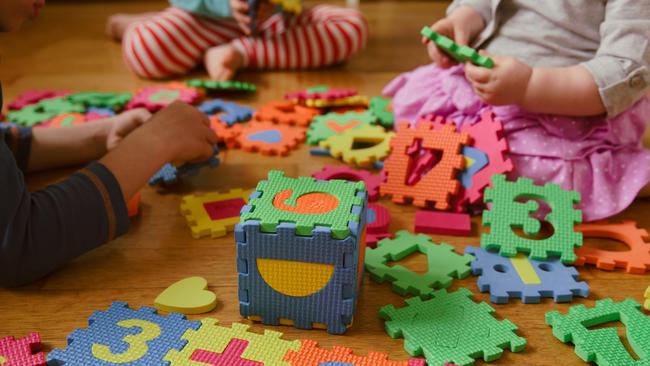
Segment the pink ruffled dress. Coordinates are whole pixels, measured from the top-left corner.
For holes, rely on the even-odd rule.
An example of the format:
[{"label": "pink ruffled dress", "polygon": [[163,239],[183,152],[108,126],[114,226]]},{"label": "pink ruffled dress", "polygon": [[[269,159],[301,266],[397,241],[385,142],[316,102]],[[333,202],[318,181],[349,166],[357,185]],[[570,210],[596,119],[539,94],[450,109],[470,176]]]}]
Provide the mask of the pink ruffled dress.
[{"label": "pink ruffled dress", "polygon": [[579,191],[582,197],[580,206],[585,221],[599,220],[619,213],[631,204],[640,190],[650,182],[650,151],[643,148],[641,140],[650,116],[650,101],[645,96],[626,111],[612,118],[602,116],[584,118],[530,113],[515,105],[503,106],[491,106],[482,102],[474,92],[465,78],[462,64],[445,70],[432,64],[420,67],[397,77],[384,90],[385,95],[393,97],[393,107],[397,121],[416,121],[421,117],[431,113],[452,119],[458,125],[478,122],[482,111],[492,111],[502,121],[515,167],[511,179],[522,176],[531,178],[538,184],[549,182],[560,184],[564,189]]}]

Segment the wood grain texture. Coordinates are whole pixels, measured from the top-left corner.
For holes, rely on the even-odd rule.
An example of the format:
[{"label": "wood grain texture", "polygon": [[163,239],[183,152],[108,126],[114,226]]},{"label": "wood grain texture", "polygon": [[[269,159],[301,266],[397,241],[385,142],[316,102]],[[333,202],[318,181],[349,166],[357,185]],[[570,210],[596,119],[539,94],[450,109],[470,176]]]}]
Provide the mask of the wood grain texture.
[{"label": "wood grain texture", "polygon": [[[222,154],[223,166],[187,181],[170,192],[159,193],[148,187],[143,189],[142,212],[127,235],[81,257],[40,282],[24,288],[0,291],[0,335],[22,336],[31,331],[40,331],[47,349],[65,346],[65,337],[76,328],[85,326],[87,317],[95,310],[107,308],[113,300],[124,300],[137,307],[152,304],[156,295],[178,279],[198,275],[206,277],[219,300],[218,309],[207,315],[219,319],[224,324],[241,321],[238,311],[234,239],[230,236],[215,240],[206,239],[194,240],[179,211],[181,195],[196,191],[226,191],[232,188],[252,188],[271,169],[284,169],[289,176],[306,175],[326,164],[335,163],[331,159],[310,157],[305,145],[286,158],[273,158],[227,150]],[[74,90],[132,90],[150,83],[133,77],[122,64],[119,46],[103,37],[104,20],[110,14],[118,11],[135,12],[164,8],[164,1],[139,1],[106,3],[59,3],[46,7],[42,18],[15,34],[0,36],[0,76],[8,99],[29,88],[64,88]],[[387,82],[399,72],[408,70],[427,62],[425,50],[419,43],[419,28],[444,15],[445,2],[399,1],[362,3],[362,8],[368,17],[371,34],[367,50],[347,64],[318,71],[290,72],[243,72],[239,79],[256,83],[260,86],[258,94],[240,100],[254,106],[282,96],[284,92],[320,83],[357,88],[360,92],[376,95]],[[402,340],[389,339],[377,314],[380,307],[386,304],[402,305],[403,299],[391,291],[388,284],[371,283],[366,276],[354,325],[345,336],[331,336],[322,331],[302,331],[287,327],[276,327],[290,339],[309,338],[320,341],[322,346],[345,345],[362,354],[375,350],[387,352],[395,359],[407,359]],[[567,311],[568,306],[545,301],[539,305],[523,305],[518,302],[496,307],[496,317],[510,319],[520,327],[519,333],[530,341],[526,351],[520,354],[507,353],[497,364],[582,365],[571,347],[558,342],[544,323],[544,313],[551,310]],[[641,301],[644,289],[650,284],[648,277],[604,272],[588,268],[580,268],[581,276],[591,285],[591,298],[577,302],[593,305],[594,300],[610,296],[617,300],[629,297]],[[412,229],[415,208],[395,205],[383,199],[393,215],[391,230]],[[641,227],[650,228],[650,202],[641,200],[613,220],[636,219]],[[28,177],[30,189],[37,189],[64,177],[69,170],[44,173]],[[435,241],[449,242],[461,251],[467,245],[478,245],[479,222],[475,220],[473,238],[435,237]],[[477,292],[476,277],[454,282],[452,290],[462,286]],[[420,257],[407,259],[408,265],[417,270],[425,269]],[[487,301],[487,294],[476,294],[476,300]]]}]

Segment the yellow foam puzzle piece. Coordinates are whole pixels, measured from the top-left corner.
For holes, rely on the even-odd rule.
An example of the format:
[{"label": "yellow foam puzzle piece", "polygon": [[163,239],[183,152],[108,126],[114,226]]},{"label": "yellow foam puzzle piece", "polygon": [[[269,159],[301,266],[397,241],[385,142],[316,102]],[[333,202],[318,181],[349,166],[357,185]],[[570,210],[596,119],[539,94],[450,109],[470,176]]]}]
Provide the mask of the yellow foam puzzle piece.
[{"label": "yellow foam puzzle piece", "polygon": [[330,281],[334,273],[334,265],[324,264],[259,258],[256,260],[257,268],[261,276],[268,285],[276,291],[288,296],[301,297],[312,295],[326,286]]},{"label": "yellow foam puzzle piece", "polygon": [[192,236],[196,239],[209,236],[212,238],[216,238],[224,236],[233,230],[235,225],[239,222],[240,218],[239,214],[218,220],[212,220],[204,206],[206,203],[240,199],[247,203],[252,190],[233,189],[226,193],[222,193],[214,192],[202,194],[195,194],[184,196],[180,206],[181,212],[185,217],[191,231]]},{"label": "yellow foam puzzle piece", "polygon": [[344,107],[353,106],[367,107],[369,103],[369,98],[364,95],[356,95],[348,97],[336,99],[308,99],[303,101],[304,105],[308,107],[315,108]]},{"label": "yellow foam puzzle piece", "polygon": [[206,313],[211,311],[216,307],[217,301],[216,295],[212,292],[208,290],[208,285],[207,280],[201,277],[191,277],[179,281],[173,284],[165,290],[155,299],[154,304],[155,308],[163,311],[172,312],[176,312],[188,315]]},{"label": "yellow foam puzzle piece", "polygon": [[270,0],[271,3],[281,6],[283,10],[290,13],[299,14],[302,12],[302,1],[300,0]]},{"label": "yellow foam puzzle piece", "polygon": [[[375,161],[382,160],[390,154],[390,141],[395,134],[392,132],[385,131],[383,127],[375,125],[362,125],[354,129],[350,129],[338,135],[334,135],[319,143],[320,147],[329,149],[331,156],[337,158],[341,158],[346,164],[355,164],[362,167],[372,167]],[[371,147],[354,149],[354,143],[373,143]]]},{"label": "yellow foam puzzle piece", "polygon": [[644,307],[646,310],[650,310],[650,286],[646,289],[645,294],[645,296],[644,296],[646,300],[644,306]]},{"label": "yellow foam puzzle piece", "polygon": [[535,284],[542,284],[541,280],[535,271],[530,261],[527,256],[522,253],[518,253],[515,257],[510,258],[512,264],[524,284],[530,285]]}]

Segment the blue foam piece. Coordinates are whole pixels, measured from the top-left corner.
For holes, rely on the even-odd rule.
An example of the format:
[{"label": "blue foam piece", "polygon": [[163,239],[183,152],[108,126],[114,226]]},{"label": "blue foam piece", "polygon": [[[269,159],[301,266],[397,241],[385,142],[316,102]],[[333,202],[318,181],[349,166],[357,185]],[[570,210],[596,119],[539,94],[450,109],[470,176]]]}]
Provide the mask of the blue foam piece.
[{"label": "blue foam piece", "polygon": [[150,186],[154,186],[159,184],[163,184],[169,186],[177,183],[182,176],[195,176],[199,174],[201,169],[206,168],[215,168],[221,163],[218,157],[219,149],[216,144],[213,149],[214,155],[208,159],[204,161],[196,163],[188,163],[183,165],[178,168],[169,163],[166,164],[150,178],[149,183]]},{"label": "blue foam piece", "polygon": [[378,170],[382,170],[384,167],[384,161],[375,161],[374,164],[374,168]]},{"label": "blue foam piece", "polygon": [[234,123],[244,122],[250,120],[254,112],[252,108],[232,102],[228,102],[221,99],[216,99],[204,102],[197,108],[202,112],[208,115],[213,115],[218,113],[222,113],[219,117],[221,121],[229,126],[236,124]]},{"label": "blue foam piece", "polygon": [[247,139],[251,141],[261,141],[269,144],[278,143],[282,140],[282,133],[277,130],[267,130],[247,135]]},{"label": "blue foam piece", "polygon": [[474,164],[468,168],[462,171],[460,175],[461,184],[466,188],[470,188],[472,185],[472,179],[474,175],[487,166],[489,162],[487,154],[482,151],[472,147],[465,146],[462,151],[464,156],[470,158],[474,160]]},{"label": "blue foam piece", "polygon": [[157,172],[150,178],[148,182],[150,186],[154,186],[160,184],[168,185],[172,185],[178,182],[179,177],[178,171],[176,167],[169,163],[167,163]]},{"label": "blue foam piece", "polygon": [[310,155],[315,156],[321,156],[330,157],[331,155],[329,151],[329,149],[323,148],[314,148],[310,149]]},{"label": "blue foam piece", "polygon": [[511,298],[520,298],[524,304],[530,304],[539,303],[541,298],[553,298],[556,303],[571,302],[574,296],[589,297],[589,286],[584,282],[577,282],[579,275],[578,271],[573,267],[562,264],[559,259],[548,261],[529,260],[540,280],[541,284],[525,284],[513,266],[510,258],[501,256],[497,253],[489,252],[479,247],[467,246],[464,253],[473,255],[477,258],[471,264],[472,273],[480,276],[478,280],[478,287],[481,292],[490,292],[491,302],[499,304],[508,303]]},{"label": "blue foam piece", "polygon": [[86,110],[86,113],[95,113],[109,117],[110,116],[115,116],[116,114],[114,110],[110,108],[90,107]]},{"label": "blue foam piece", "polygon": [[[240,311],[243,317],[260,316],[263,323],[269,325],[280,325],[280,319],[290,319],[294,321],[294,326],[301,329],[312,329],[313,323],[327,324],[327,332],[333,334],[343,334],[351,323],[356,310],[358,294],[357,283],[361,283],[364,278],[359,278],[359,257],[364,247],[360,235],[365,229],[366,221],[367,193],[359,192],[364,199],[364,207],[354,206],[352,211],[360,213],[361,222],[349,222],[351,234],[344,239],[333,239],[329,227],[315,226],[311,236],[297,236],[294,223],[280,223],[275,233],[261,232],[260,221],[251,220],[238,224],[235,228],[235,238],[237,245],[237,259]],[[277,292],[266,283],[258,271],[256,264],[257,258],[284,260],[328,264],[332,264],[335,268],[330,282],[318,292],[304,297],[294,297]],[[241,211],[247,210],[246,205]]]},{"label": "blue foam piece", "polygon": [[114,366],[118,364],[96,358],[93,354],[93,345],[107,346],[111,354],[116,355],[123,354],[129,350],[129,344],[124,341],[125,337],[142,333],[143,329],[137,326],[127,328],[117,323],[134,319],[153,323],[156,328],[160,330],[160,335],[145,342],[148,352],[127,364],[132,366],[169,365],[164,359],[165,355],[171,350],[180,350],[187,344],[187,340],[182,339],[183,334],[190,329],[197,330],[202,324],[198,321],[188,321],[184,315],[171,313],[167,316],[158,315],[154,308],[144,307],[137,310],[132,309],[124,302],[114,302],[107,311],[97,311],[89,319],[89,326],[85,329],[78,329],[68,336],[68,346],[64,349],[56,349],[48,354],[48,366]]}]

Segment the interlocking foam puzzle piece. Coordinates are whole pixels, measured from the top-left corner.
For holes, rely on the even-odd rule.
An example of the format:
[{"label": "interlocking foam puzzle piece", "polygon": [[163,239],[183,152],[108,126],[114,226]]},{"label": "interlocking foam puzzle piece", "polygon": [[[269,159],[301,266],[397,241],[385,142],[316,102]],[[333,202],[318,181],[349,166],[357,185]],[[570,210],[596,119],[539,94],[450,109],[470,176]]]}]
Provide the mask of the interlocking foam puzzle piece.
[{"label": "interlocking foam puzzle piece", "polygon": [[46,366],[46,361],[44,353],[38,352],[41,348],[41,340],[38,333],[32,333],[25,337],[20,339],[9,336],[0,339],[0,365],[5,366]]},{"label": "interlocking foam puzzle piece", "polygon": [[271,122],[264,122],[254,121],[237,130],[238,134],[234,138],[234,146],[250,152],[258,152],[267,155],[277,155],[284,156],[288,155],[290,151],[298,147],[300,143],[304,141],[306,130],[300,127],[275,124]]},{"label": "interlocking foam puzzle piece", "polygon": [[[556,311],[546,313],[546,323],[553,328],[553,335],[563,343],[572,342],[575,346],[575,353],[586,362],[592,362],[601,366],[624,366],[647,365],[650,359],[650,318],[644,315],[640,310],[640,304],[630,298],[620,302],[614,302],[611,298],[597,300],[594,308],[586,308],[583,304],[570,307],[568,314],[562,315]],[[618,335],[618,329],[614,327],[595,329],[589,329],[603,324],[619,321],[625,325],[628,342],[638,356],[639,360],[633,358],[622,343]]]},{"label": "interlocking foam puzzle piece", "polygon": [[8,110],[18,110],[30,105],[36,104],[44,99],[48,99],[65,96],[70,93],[68,91],[52,90],[35,90],[31,91],[27,91],[19,95],[15,100],[8,104]]},{"label": "interlocking foam puzzle piece", "polygon": [[[247,346],[242,354],[240,353],[241,359],[256,362],[263,366],[292,366],[287,362],[283,360],[286,353],[291,350],[297,351],[300,347],[300,341],[289,341],[282,339],[282,333],[269,330],[265,330],[263,334],[250,332],[247,324],[233,323],[230,328],[217,325],[219,321],[209,318],[201,320],[201,327],[197,330],[188,330],[182,337],[189,343],[180,351],[171,350],[164,360],[170,361],[170,366],[204,365],[199,362],[190,362],[192,355],[205,352],[224,354],[233,340],[247,341]],[[232,366],[232,363],[220,363],[217,365]]]},{"label": "interlocking foam puzzle piece", "polygon": [[219,152],[218,146],[216,144],[213,149],[214,155],[207,160],[197,163],[187,163],[179,167],[176,167],[169,163],[165,164],[148,182],[151,187],[159,184],[170,185],[177,183],[180,177],[187,176],[197,176],[202,168],[216,168],[220,163],[218,156]]},{"label": "interlocking foam puzzle piece", "polygon": [[137,216],[139,213],[140,204],[141,200],[141,192],[137,192],[129,201],[127,204],[128,216],[131,218]]},{"label": "interlocking foam puzzle piece", "polygon": [[195,194],[184,196],[180,205],[181,211],[190,227],[192,235],[196,239],[208,236],[212,238],[216,238],[224,236],[233,230],[235,225],[239,222],[239,217],[241,209],[248,201],[251,190],[233,189],[226,193],[213,192],[204,194]]},{"label": "interlocking foam puzzle piece", "polygon": [[86,111],[86,121],[93,121],[108,118],[116,115],[115,111],[111,108],[107,108],[89,107]]},{"label": "interlocking foam puzzle piece", "polygon": [[341,179],[355,182],[362,181],[365,183],[368,194],[368,200],[373,201],[379,199],[379,187],[384,178],[380,175],[375,175],[365,170],[359,170],[344,166],[325,165],[320,171],[312,173],[312,177],[321,180],[326,180]]},{"label": "interlocking foam puzzle piece", "polygon": [[434,211],[418,210],[415,216],[415,233],[421,233],[445,235],[471,236],[471,217],[467,214],[461,213],[439,212]]},{"label": "interlocking foam puzzle piece", "polygon": [[[583,238],[582,233],[574,231],[574,226],[582,221],[582,212],[574,207],[580,200],[580,193],[573,191],[566,191],[556,184],[548,183],[543,186],[535,185],[531,179],[521,177],[515,182],[507,181],[505,175],[493,175],[492,180],[492,187],[487,188],[485,192],[485,203],[491,203],[491,207],[483,212],[483,226],[490,227],[490,232],[481,234],[481,247],[489,250],[498,249],[500,255],[510,257],[515,256],[518,252],[529,253],[530,258],[536,260],[545,260],[553,256],[560,256],[561,262],[569,264],[575,262],[577,258],[573,248],[582,246]],[[551,207],[551,211],[544,219],[554,227],[553,235],[545,239],[535,240],[521,237],[514,232],[513,228],[523,229],[524,234],[531,236],[539,234],[541,227],[541,222],[530,215],[537,212],[540,206],[538,202],[532,199],[542,200]],[[516,199],[528,198],[532,200],[517,203]]]},{"label": "interlocking foam puzzle piece", "polygon": [[359,113],[355,112],[349,112],[344,114],[330,113],[320,116],[315,117],[307,133],[307,141],[309,144],[314,145],[330,137],[344,132],[350,129],[358,128],[363,125],[369,125],[375,122],[375,117],[368,112]]},{"label": "interlocking foam puzzle piece", "polygon": [[215,294],[208,290],[208,283],[206,279],[201,277],[189,277],[176,282],[159,294],[154,301],[154,307],[160,311],[175,312],[188,315],[209,313],[217,306],[217,299]]},{"label": "interlocking foam puzzle piece", "polygon": [[[390,144],[391,140],[395,134],[392,132],[388,132],[381,126],[362,125],[357,128],[349,129],[340,134],[334,135],[319,143],[320,147],[329,149],[331,156],[335,158],[339,158],[348,164],[352,164],[363,167],[372,167],[375,161],[380,161],[390,154]],[[355,143],[369,143],[374,145],[369,147],[355,148]]]},{"label": "interlocking foam puzzle piece", "polygon": [[282,7],[283,11],[291,13],[298,14],[302,12],[302,1],[300,0],[270,0],[271,3],[278,5]]},{"label": "interlocking foam puzzle piece", "polygon": [[65,113],[60,115],[56,116],[48,121],[37,126],[56,128],[57,127],[65,127],[83,124],[87,121],[85,115],[81,113]]},{"label": "interlocking foam puzzle piece", "polygon": [[320,181],[310,177],[289,178],[285,176],[283,171],[272,170],[268,174],[268,179],[259,182],[255,192],[251,195],[249,203],[242,209],[240,222],[244,223],[249,220],[260,220],[261,232],[274,232],[279,224],[285,222],[290,222],[296,224],[296,231],[298,235],[310,235],[316,226],[324,226],[330,229],[335,239],[343,239],[351,234],[350,225],[361,221],[360,209],[355,210],[363,205],[366,195],[364,182],[350,182],[338,180],[328,181]]},{"label": "interlocking foam puzzle piece", "polygon": [[377,119],[379,124],[388,129],[392,129],[394,124],[394,114],[392,108],[392,99],[384,97],[378,96],[370,99],[369,109],[370,111]]},{"label": "interlocking foam puzzle piece", "polygon": [[270,121],[276,123],[290,125],[295,125],[305,127],[309,126],[316,116],[317,116],[321,113],[318,109],[302,106],[289,101],[271,101],[260,107],[255,114],[255,119],[261,121]]},{"label": "interlocking foam puzzle piece", "polygon": [[605,222],[589,223],[576,226],[576,230],[582,233],[584,237],[608,238],[620,241],[630,248],[628,251],[610,251],[594,248],[588,245],[584,245],[576,250],[577,259],[575,265],[595,264],[599,269],[611,271],[617,268],[625,268],[626,272],[632,274],[645,274],[650,268],[650,243],[645,242],[648,238],[648,232],[644,229],[638,228],[635,221],[624,221],[620,223],[609,223]]},{"label": "interlocking foam puzzle piece", "polygon": [[357,95],[357,91],[352,89],[334,89],[329,87],[325,85],[320,85],[318,86],[312,87],[302,91],[289,93],[285,94],[285,99],[294,101],[295,103],[299,103],[304,100],[311,100],[322,99],[329,100],[346,98],[352,96]]},{"label": "interlocking foam puzzle piece", "polygon": [[29,105],[19,110],[9,112],[7,118],[12,122],[27,127],[31,127],[44,122],[58,115],[66,113],[83,113],[85,109],[83,105],[71,103],[64,97],[58,97],[56,98],[44,99],[35,104]]},{"label": "interlocking foam puzzle piece", "polygon": [[356,95],[337,99],[308,99],[300,100],[300,103],[308,107],[323,108],[341,107],[352,106],[362,106],[367,107],[369,103],[369,98],[364,95]]},{"label": "interlocking foam puzzle piece", "polygon": [[[453,278],[465,279],[470,273],[471,269],[469,264],[474,258],[469,255],[460,255],[455,252],[453,247],[447,244],[434,244],[429,236],[420,234],[412,234],[407,231],[403,230],[396,233],[396,239],[386,239],[379,241],[376,248],[367,248],[365,258],[365,266],[372,279],[380,283],[387,281],[392,282],[392,290],[402,295],[411,294],[427,298],[433,294],[434,290],[451,286]],[[398,262],[416,252],[426,255],[428,268],[426,273],[420,274],[398,264],[389,267],[389,262]]]},{"label": "interlocking foam puzzle piece", "polygon": [[374,203],[369,203],[367,213],[368,211],[368,216],[366,228],[366,247],[375,248],[379,240],[393,237],[389,231],[390,219],[390,212],[384,206]]},{"label": "interlocking foam puzzle piece", "polygon": [[126,107],[126,109],[145,108],[152,112],[157,111],[167,106],[177,100],[190,104],[192,104],[200,98],[200,94],[196,88],[189,87],[182,83],[178,82],[172,82],[161,86],[151,86],[140,89],[133,97]]},{"label": "interlocking foam puzzle piece", "polygon": [[264,364],[260,362],[247,360],[241,357],[248,346],[250,342],[237,339],[232,339],[225,349],[223,353],[219,353],[203,350],[195,350],[193,354],[190,357],[190,361],[216,366],[226,365],[231,366],[264,366]]},{"label": "interlocking foam puzzle piece", "polygon": [[645,299],[644,307],[645,309],[650,311],[650,285],[646,290],[644,296],[646,300]]},{"label": "interlocking foam puzzle piece", "polygon": [[385,329],[392,338],[403,337],[406,351],[413,356],[424,355],[429,366],[440,366],[448,362],[463,366],[472,365],[475,359],[482,356],[484,361],[489,362],[500,358],[505,348],[509,347],[512,352],[519,352],[524,350],[526,343],[525,339],[514,334],[518,327],[508,320],[498,320],[493,317],[494,309],[485,302],[478,304],[471,300],[472,292],[466,288],[461,288],[450,294],[446,290],[434,291],[432,299],[424,301],[417,297],[406,299],[407,307],[397,309],[391,304],[380,309],[380,317],[386,320]]},{"label": "interlocking foam puzzle piece", "polygon": [[344,347],[336,346],[330,350],[319,347],[317,342],[312,340],[302,340],[299,351],[289,350],[284,359],[292,366],[390,366],[426,366],[424,359],[413,359],[405,361],[390,361],[386,353],[370,352],[365,356],[354,355],[352,349]]},{"label": "interlocking foam puzzle piece", "polygon": [[213,100],[204,102],[197,108],[202,112],[210,116],[217,115],[220,120],[230,126],[234,125],[236,123],[248,121],[252,118],[254,111],[252,108],[232,102],[228,102],[220,99],[215,99]]},{"label": "interlocking foam puzzle piece", "polygon": [[457,61],[461,63],[470,62],[475,65],[487,68],[494,68],[494,62],[491,58],[481,55],[473,48],[466,46],[462,46],[450,39],[434,31],[430,27],[426,26],[421,30],[421,35],[432,41],[441,49]]},{"label": "interlocking foam puzzle piece", "polygon": [[[473,153],[471,149],[477,149],[487,156],[487,165],[480,169],[478,165],[467,169],[461,173],[461,178],[464,188],[459,197],[455,199],[457,209],[461,209],[468,204],[477,204],[483,197],[483,192],[489,184],[492,176],[496,174],[504,174],[512,171],[514,167],[512,160],[508,157],[509,147],[508,143],[504,136],[503,125],[492,112],[483,112],[478,122],[473,124],[468,123],[463,125],[460,132],[469,134],[474,143],[471,148],[466,146],[463,150],[463,154],[475,160],[483,157]],[[436,116],[428,116],[424,118],[430,120],[438,129],[447,124],[455,124],[451,120]]]},{"label": "interlocking foam puzzle piece", "polygon": [[220,91],[224,90],[231,91],[236,91],[255,92],[257,89],[256,85],[251,83],[245,82],[227,80],[225,81],[218,81],[206,79],[192,79],[185,82],[188,86],[196,88],[201,88],[205,89],[209,91]]},{"label": "interlocking foam puzzle piece", "polygon": [[[463,149],[463,155],[466,159],[466,168],[460,175],[460,179],[462,184],[465,189],[471,188],[473,185],[473,177],[480,171],[487,166],[489,162],[488,159],[487,154],[473,147],[465,146]],[[471,163],[467,163],[468,159]]]},{"label": "interlocking foam puzzle piece", "polygon": [[552,297],[556,303],[571,302],[575,296],[589,297],[589,286],[584,282],[578,282],[579,272],[573,267],[566,266],[557,259],[545,262],[530,260],[524,255],[520,254],[512,258],[507,258],[477,247],[468,246],[465,250],[466,254],[474,255],[476,259],[471,264],[473,275],[479,275],[478,286],[481,292],[490,292],[491,302],[499,304],[508,303],[511,298],[519,298],[525,304],[539,303],[542,297]]},{"label": "interlocking foam puzzle piece", "polygon": [[[469,144],[469,135],[457,133],[453,125],[448,125],[435,131],[431,122],[423,121],[414,128],[410,128],[408,123],[402,123],[398,133],[391,141],[392,153],[384,163],[384,170],[388,177],[380,189],[382,195],[392,195],[392,200],[397,203],[405,203],[411,198],[414,205],[420,207],[426,207],[434,202],[436,209],[445,210],[449,208],[451,196],[457,194],[460,188],[460,183],[456,178],[457,173],[463,169],[465,161],[461,152],[463,145]],[[420,144],[421,148],[441,152],[441,157],[437,164],[416,183],[410,185],[406,183],[413,165],[417,163],[407,152],[416,142]]]},{"label": "interlocking foam puzzle piece", "polygon": [[187,341],[181,338],[186,331],[192,329],[197,330],[201,324],[197,321],[188,321],[182,314],[172,313],[166,316],[158,315],[154,308],[142,307],[137,310],[131,309],[125,302],[114,302],[107,311],[97,311],[90,317],[87,329],[78,329],[68,336],[68,345],[66,349],[56,349],[48,354],[48,366],[64,366],[90,365],[95,366],[114,366],[118,364],[127,364],[133,366],[169,365],[163,359],[170,350],[180,350],[186,345]]},{"label": "interlocking foam puzzle piece", "polygon": [[113,110],[121,110],[132,99],[133,95],[132,93],[123,93],[101,92],[82,92],[73,94],[67,96],[68,100],[76,104],[80,104],[89,107],[109,108]]}]

